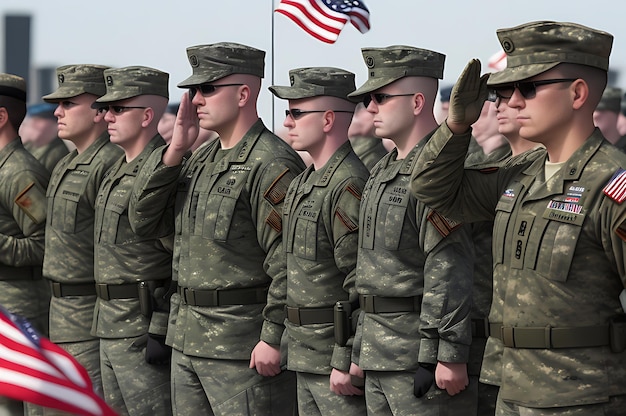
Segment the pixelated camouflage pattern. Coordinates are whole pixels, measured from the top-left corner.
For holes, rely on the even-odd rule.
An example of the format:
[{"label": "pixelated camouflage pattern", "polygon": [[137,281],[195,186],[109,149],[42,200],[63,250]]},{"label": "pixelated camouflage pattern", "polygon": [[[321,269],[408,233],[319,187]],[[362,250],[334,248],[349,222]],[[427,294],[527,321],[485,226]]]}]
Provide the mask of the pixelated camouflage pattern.
[{"label": "pixelated camouflage pattern", "polygon": [[58,83],[58,88],[53,92],[42,97],[45,102],[54,103],[86,93],[100,97],[106,93],[106,88],[104,74],[104,70],[110,68],[106,66],[86,64],[79,64],[77,65],[66,65],[57,68],[56,72]]},{"label": "pixelated camouflage pattern", "polygon": [[69,153],[69,149],[61,139],[57,137],[48,143],[42,146],[35,146],[31,143],[24,143],[24,147],[51,173],[58,162]]},{"label": "pixelated camouflage pattern", "polygon": [[[157,134],[137,157],[127,164],[124,155],[114,164],[102,181],[96,200],[95,229],[95,258],[94,275],[96,283],[115,284],[125,284],[142,281],[159,281],[168,288],[171,277],[171,253],[159,238],[154,236],[140,236],[133,229],[129,221],[128,210],[130,195],[138,173],[150,154],[157,148],[166,144],[161,136]],[[101,338],[121,338],[132,337],[147,334],[149,327],[166,328],[167,314],[169,305],[160,305],[163,311],[153,312],[151,320],[141,314],[139,299],[112,299],[108,301],[97,298],[91,333]],[[160,335],[166,335],[164,330]]]},{"label": "pixelated camouflage pattern", "polygon": [[[41,278],[41,269],[44,255],[45,221],[35,223],[15,202],[15,198],[25,189],[34,183],[41,191],[48,187],[49,173],[23,146],[20,140],[16,138],[0,150],[0,303],[10,311],[26,318],[40,331],[47,335],[48,322],[49,290],[47,282]],[[42,199],[30,201],[36,205],[32,209],[46,213],[45,198],[42,192]],[[14,280],[2,280],[18,276],[24,276],[24,279]],[[38,277],[33,281],[32,276]]]},{"label": "pixelated camouflage pattern", "polygon": [[[237,145],[226,152],[223,158],[215,161],[220,149],[218,140],[195,151],[180,174],[180,185],[185,191],[184,205],[173,208],[179,183],[179,168],[170,168],[162,166],[160,154],[155,154],[138,178],[132,204],[133,225],[140,233],[162,229],[165,233],[180,224],[181,232],[179,258],[177,273],[179,286],[195,289],[230,289],[268,286],[274,278],[285,273],[281,233],[270,220],[274,213],[282,212],[283,199],[278,198],[281,192],[267,192],[283,188],[283,197],[291,180],[304,169],[301,159],[286,143],[271,133],[259,119]],[[249,360],[252,349],[258,343],[263,321],[263,304],[210,307],[190,306],[181,302],[176,319],[176,326],[167,329],[174,332],[173,347],[188,355],[211,358]],[[283,309],[268,313],[272,323],[282,326],[284,318]],[[266,342],[279,345],[282,331],[269,333]],[[174,212],[182,219],[175,223]]]},{"label": "pixelated camouflage pattern", "polygon": [[428,137],[423,140],[402,160],[396,160],[397,150],[393,150],[377,164],[366,185],[361,205],[356,287],[359,294],[392,297],[423,296],[420,312],[406,312],[374,314],[361,312],[361,323],[355,339],[358,361],[353,360],[364,370],[387,371],[415,370],[420,362],[434,364],[438,361],[451,362],[467,362],[471,340],[471,324],[470,317],[472,284],[473,250],[469,228],[464,225],[444,237],[427,218],[432,210],[411,195],[409,188],[409,176]]},{"label": "pixelated camouflage pattern", "polygon": [[[293,180],[286,197],[283,213],[283,243],[286,252],[287,268],[286,284],[284,279],[274,279],[272,286],[282,293],[282,305],[274,305],[271,298],[267,309],[282,308],[285,304],[294,307],[317,308],[332,308],[337,301],[358,302],[358,297],[354,285],[357,255],[359,206],[364,185],[369,175],[368,171],[352,150],[347,141],[333,155],[324,166],[316,171],[312,165]],[[329,375],[333,367],[347,372],[350,366],[351,346],[342,347],[335,344],[333,322],[300,326],[287,321],[288,356],[287,363],[289,369],[295,371]]]},{"label": "pixelated camouflage pattern", "polygon": [[[121,158],[123,153],[120,147],[110,142],[106,132],[80,154],[75,150],[61,161],[53,172],[47,192],[48,204],[48,217],[46,225],[45,252],[43,266],[43,276],[55,282],[68,283],[94,283],[94,231],[96,196],[100,185],[108,169]],[[70,342],[94,339],[90,333],[96,296],[72,296],[70,297],[52,297],[50,308],[50,339],[54,342]]]},{"label": "pixelated camouflage pattern", "polygon": [[488,81],[488,85],[493,85],[509,83],[529,78],[544,72],[561,63],[580,64],[598,68],[607,71],[609,66],[609,58],[612,47],[613,38],[611,34],[578,24],[566,22],[542,21],[534,21],[510,28],[497,29],[497,35],[500,43],[507,56],[507,67],[503,70],[491,74]]},{"label": "pixelated camouflage pattern", "polygon": [[16,75],[4,73],[0,73],[0,95],[4,95],[19,99],[20,100],[26,102],[26,96],[27,88],[26,81],[21,77]]},{"label": "pixelated camouflage pattern", "polygon": [[261,50],[245,45],[229,42],[221,42],[213,44],[192,46],[187,48],[187,53],[189,62],[192,68],[192,75],[188,78],[178,84],[178,87],[185,88],[206,83],[210,83],[217,80],[233,74],[248,74],[264,78],[264,64],[265,52]]},{"label": "pixelated camouflage pattern", "polygon": [[298,414],[312,416],[334,415],[351,416],[362,416],[366,414],[365,396],[349,396],[339,395],[331,391],[329,387],[329,380],[327,376],[307,373],[297,373],[297,392]]},{"label": "pixelated camouflage pattern", "polygon": [[294,100],[319,96],[330,96],[342,99],[348,100],[348,95],[356,89],[355,84],[355,75],[348,71],[342,69],[330,67],[310,67],[293,69],[289,71],[290,86],[270,86],[269,89],[273,94],[282,99]]},{"label": "pixelated camouflage pattern", "polygon": [[140,336],[117,339],[102,339],[100,351],[101,370],[105,401],[120,415],[139,416],[153,415],[167,416],[172,414],[170,381],[170,364],[160,365],[149,364],[144,360],[147,336]]},{"label": "pixelated camouflage pattern", "polygon": [[108,103],[127,99],[142,95],[155,95],[164,97],[169,99],[168,85],[169,81],[169,74],[153,68],[142,66],[130,66],[121,68],[111,68],[104,70],[104,77],[106,85],[106,94],[97,99],[95,103]]},{"label": "pixelated camouflage pattern", "polygon": [[434,51],[402,45],[395,45],[382,48],[362,48],[362,55],[368,70],[368,79],[363,85],[348,96],[357,98],[374,91],[399,79],[409,76],[428,77],[442,79],[444,70],[445,55]]},{"label": "pixelated camouflage pattern", "polygon": [[350,137],[350,141],[354,151],[369,171],[371,172],[376,163],[384,156],[388,153],[387,149],[385,148],[381,139],[376,137],[358,136]]},{"label": "pixelated camouflage pattern", "polygon": [[[622,311],[618,296],[626,284],[625,243],[620,237],[621,229],[626,228],[626,206],[618,204],[603,194],[602,190],[616,171],[626,164],[626,156],[608,144],[597,129],[550,180],[544,182],[545,153],[520,165],[511,160],[495,173],[484,174],[479,171],[463,172],[457,161],[463,153],[463,140],[456,137],[448,142],[451,132],[444,126],[434,138],[428,157],[420,161],[429,167],[414,177],[413,190],[430,204],[451,215],[455,213],[469,219],[495,213],[494,240],[494,291],[489,320],[513,327],[573,327],[606,325],[609,319]],[[491,337],[488,342],[482,370],[502,373],[501,395],[503,399],[530,407],[551,407],[587,404],[605,401],[610,396],[626,394],[626,352],[612,352],[608,346],[591,348],[535,349],[504,348],[501,361],[487,359],[495,339]],[[567,198],[583,210],[577,215],[559,215],[546,207],[550,201],[563,201]],[[443,188],[451,190],[444,198],[439,191]]]}]

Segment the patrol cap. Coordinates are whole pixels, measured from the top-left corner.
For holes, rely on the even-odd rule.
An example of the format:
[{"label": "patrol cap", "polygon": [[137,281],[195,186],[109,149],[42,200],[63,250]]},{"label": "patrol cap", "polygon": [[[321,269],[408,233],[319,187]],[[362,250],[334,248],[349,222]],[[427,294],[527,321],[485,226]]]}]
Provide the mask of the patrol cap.
[{"label": "patrol cap", "polygon": [[362,53],[364,61],[368,69],[368,80],[358,89],[348,96],[357,98],[376,90],[404,77],[413,76],[443,79],[445,55],[430,50],[401,45],[395,45],[383,48],[363,48]]},{"label": "patrol cap", "polygon": [[192,75],[177,85],[181,88],[188,88],[193,86],[212,82],[232,74],[249,74],[263,78],[264,74],[264,64],[265,52],[261,50],[248,46],[236,43],[221,42],[221,43],[194,46],[187,48],[187,53],[189,62],[192,68]]},{"label": "patrol cap", "polygon": [[106,103],[119,101],[143,95],[158,95],[169,99],[168,86],[169,78],[169,74],[153,68],[142,66],[131,66],[120,68],[112,68],[104,70],[104,76],[106,87],[106,94],[95,101],[98,103]]},{"label": "patrol cap", "polygon": [[48,119],[52,119],[56,120],[57,119],[54,113],[57,107],[57,105],[50,103],[40,103],[36,104],[30,105],[27,108],[27,115],[34,117],[39,117]]},{"label": "patrol cap", "polygon": [[26,102],[27,95],[26,82],[23,78],[16,75],[4,73],[0,73],[0,96],[6,96],[14,98],[24,102]]},{"label": "patrol cap", "polygon": [[291,100],[321,96],[330,96],[348,100],[348,94],[355,90],[355,74],[342,69],[331,67],[308,67],[289,70],[290,86],[270,86],[269,90],[279,98]]},{"label": "patrol cap", "polygon": [[494,85],[510,83],[526,79],[535,76],[553,68],[560,63],[568,63],[586,65],[607,71],[613,38],[611,34],[574,23],[547,21],[535,21],[511,28],[497,30],[497,36],[504,51],[507,55],[507,67],[501,71],[491,75],[488,81],[488,85]]},{"label": "patrol cap", "polygon": [[620,113],[621,109],[621,105],[623,92],[621,88],[613,87],[606,87],[602,95],[601,99],[596,108],[596,110],[603,111],[610,111],[616,113]]},{"label": "patrol cap", "polygon": [[56,71],[58,83],[58,89],[52,93],[42,97],[45,102],[52,103],[59,102],[86,93],[95,95],[99,97],[106,93],[106,88],[103,74],[104,70],[110,68],[106,66],[86,64],[79,64],[77,65],[67,65],[58,67]]}]

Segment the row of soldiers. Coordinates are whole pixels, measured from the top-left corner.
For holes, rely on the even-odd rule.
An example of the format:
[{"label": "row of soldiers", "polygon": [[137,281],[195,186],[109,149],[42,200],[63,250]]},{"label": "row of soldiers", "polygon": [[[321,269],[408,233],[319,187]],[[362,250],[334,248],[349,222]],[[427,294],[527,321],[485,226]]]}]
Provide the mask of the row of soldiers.
[{"label": "row of soldiers", "polygon": [[[59,88],[43,100],[57,103],[59,137],[73,142],[77,148],[57,164],[50,178],[23,148],[16,134],[24,112],[26,89],[22,78],[0,75],[0,127],[3,205],[2,304],[49,329],[50,338],[74,355],[86,367],[99,393],[119,414],[306,415],[564,415],[619,415],[626,404],[626,325],[619,295],[625,284],[626,213],[623,205],[626,156],[605,140],[591,117],[605,89],[612,35],[574,23],[532,22],[496,32],[507,57],[507,69],[482,76],[478,60],[471,60],[452,90],[448,118],[438,125],[433,111],[446,57],[439,52],[403,45],[361,49],[369,78],[357,89],[354,74],[335,67],[309,67],[290,70],[290,86],[270,86],[271,93],[288,102],[284,123],[290,144],[272,134],[258,117],[256,104],[264,71],[264,52],[244,44],[220,43],[186,48],[193,75],[178,84],[184,92],[169,145],[156,130],[169,101],[168,73],[142,66],[111,68],[88,64],[58,67]],[[475,164],[466,161],[472,126],[490,97],[512,152]],[[395,146],[369,172],[348,142],[348,130],[358,101],[372,114],[376,135],[392,140]],[[219,137],[190,153],[201,129],[216,131]],[[295,151],[307,151],[312,162],[307,168]],[[49,316],[41,311],[51,290]]]}]

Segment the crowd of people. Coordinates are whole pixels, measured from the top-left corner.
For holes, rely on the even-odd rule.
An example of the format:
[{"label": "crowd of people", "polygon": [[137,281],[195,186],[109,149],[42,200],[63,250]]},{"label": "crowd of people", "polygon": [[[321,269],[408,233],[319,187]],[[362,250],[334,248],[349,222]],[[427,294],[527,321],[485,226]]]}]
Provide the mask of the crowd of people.
[{"label": "crowd of people", "polygon": [[[179,103],[170,101],[168,73],[144,65],[115,68],[94,64],[70,64],[57,68],[58,88],[27,112],[25,80],[12,74],[0,74],[0,305],[26,319],[85,366],[95,390],[119,415],[471,415],[489,416],[623,415],[626,407],[626,156],[623,91],[606,85],[613,35],[575,23],[539,21],[496,30],[507,66],[483,73],[480,61],[471,59],[454,86],[440,87],[446,55],[406,44],[361,49],[368,79],[358,87],[352,72],[336,67],[302,67],[289,70],[290,85],[268,87],[287,107],[282,129],[272,133],[258,116],[257,103],[265,70],[265,52],[251,46],[228,42],[190,46],[186,50],[192,74],[177,85],[185,90]],[[10,414],[59,415],[63,412],[3,398],[0,409]],[[55,123],[56,129],[45,129],[46,143],[61,142],[63,149],[32,140],[36,116]]]}]

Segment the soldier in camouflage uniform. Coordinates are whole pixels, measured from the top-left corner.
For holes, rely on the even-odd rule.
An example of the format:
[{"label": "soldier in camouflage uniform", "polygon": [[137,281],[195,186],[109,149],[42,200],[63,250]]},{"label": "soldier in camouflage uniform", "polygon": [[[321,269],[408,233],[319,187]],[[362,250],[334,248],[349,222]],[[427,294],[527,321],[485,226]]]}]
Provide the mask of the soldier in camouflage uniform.
[{"label": "soldier in camouflage uniform", "polygon": [[368,111],[373,113],[377,136],[390,138],[397,146],[376,165],[365,187],[361,204],[356,284],[361,310],[354,344],[351,374],[358,377],[365,373],[365,391],[368,415],[403,414],[437,415],[442,414],[475,414],[472,410],[476,405],[476,382],[468,384],[467,363],[471,338],[472,244],[467,226],[449,220],[410,195],[409,188],[409,175],[422,149],[437,126],[433,113],[439,80],[442,76],[445,56],[433,51],[405,46],[392,46],[385,48],[370,48],[361,50],[370,75],[365,84],[349,96],[362,97]]},{"label": "soldier in camouflage uniform", "polygon": [[[607,142],[593,123],[593,114],[607,81],[608,64],[613,38],[610,34],[577,24],[546,21],[529,23],[496,32],[508,57],[507,69],[493,75],[480,77],[480,64],[476,59],[470,62],[453,90],[449,118],[433,136],[414,170],[412,188],[418,197],[448,215],[464,220],[494,219],[494,292],[489,318],[490,330],[481,376],[501,379],[496,415],[623,415],[626,404],[626,316],[619,298],[626,284],[625,240],[626,206],[623,202],[625,156]],[[547,154],[535,159],[513,158],[497,169],[463,170],[463,162],[469,139],[469,127],[476,118],[487,93],[487,82],[497,95],[496,103],[504,101],[519,112],[520,136],[545,145]]]},{"label": "soldier in camouflage uniform", "polygon": [[594,119],[594,123],[601,131],[604,137],[613,145],[623,151],[626,151],[626,136],[620,133],[618,127],[618,121],[621,110],[621,105],[623,93],[621,88],[607,86],[604,91],[601,99],[593,114]]},{"label": "soldier in camouflage uniform", "polygon": [[96,199],[95,234],[95,275],[97,300],[94,315],[92,333],[100,338],[100,355],[103,387],[106,401],[120,414],[139,415],[155,414],[162,415],[171,414],[169,375],[170,349],[165,344],[169,303],[172,255],[164,236],[138,235],[130,224],[128,207],[132,188],[139,171],[152,152],[166,143],[157,131],[158,122],[166,108],[168,100],[168,74],[155,69],[141,66],[104,70],[107,92],[94,103],[104,115],[112,143],[119,145],[124,151],[124,155],[116,161],[103,180]]},{"label": "soldier in camouflage uniform", "polygon": [[41,103],[27,107],[27,116],[20,130],[20,134],[25,148],[51,173],[58,162],[69,153],[68,147],[62,139],[58,136],[57,119],[54,113],[56,106],[48,103]]},{"label": "soldier in camouflage uniform", "polygon": [[92,108],[92,103],[106,92],[103,73],[107,66],[85,64],[81,65],[68,65],[57,68],[58,89],[52,93],[43,97],[44,101],[57,104],[55,113],[58,118],[58,136],[73,143],[77,148],[59,162],[53,172],[47,192],[48,206],[43,274],[50,282],[52,295],[50,306],[50,339],[72,354],[87,369],[97,393],[103,396],[100,372],[99,339],[90,334],[96,297],[94,274],[94,218],[97,192],[106,172],[122,155],[122,149],[110,142],[104,114]]},{"label": "soldier in camouflage uniform", "polygon": [[[178,85],[189,90],[183,96],[171,144],[148,162],[139,176],[132,208],[135,227],[147,233],[157,229],[166,234],[176,226],[175,253],[179,253],[177,269],[180,303],[176,317],[167,332],[173,332],[172,375],[173,409],[177,415],[204,413],[217,415],[252,414],[291,415],[295,404],[295,375],[281,366],[280,346],[282,331],[267,331],[259,344],[263,320],[263,311],[272,279],[285,278],[284,249],[282,245],[282,207],[289,183],[305,168],[300,158],[286,143],[269,131],[258,117],[256,105],[264,70],[265,52],[235,42],[188,47],[187,53],[194,74]],[[217,132],[220,138],[201,147],[183,164],[184,156],[195,140],[199,127]],[[283,324],[285,311],[275,310],[270,318],[273,324]]]},{"label": "soldier in camouflage uniform", "polygon": [[[297,373],[298,407],[300,415],[362,415],[366,412],[363,392],[351,384],[349,373],[352,341],[350,320],[351,304],[358,305],[358,297],[354,285],[358,236],[358,214],[363,187],[369,175],[369,171],[353,151],[347,135],[355,105],[346,95],[355,90],[354,74],[338,68],[320,67],[290,70],[291,86],[271,86],[270,91],[279,98],[289,100],[289,108],[283,125],[287,128],[294,150],[309,152],[314,162],[290,184],[283,211],[283,243],[286,251],[287,275],[273,281],[272,285],[282,297],[270,300],[265,310],[270,319],[265,322],[265,329],[278,334],[284,329],[283,325],[271,321],[272,312],[286,309],[287,367]],[[339,300],[346,311],[335,321],[333,308]]]},{"label": "soldier in camouflage uniform", "polygon": [[388,151],[384,144],[384,139],[375,136],[374,131],[374,127],[372,114],[368,112],[363,103],[359,102],[356,107],[352,121],[348,131],[348,136],[354,151],[370,172],[375,165]]},{"label": "soldier in camouflage uniform", "polygon": [[[44,254],[44,236],[46,217],[46,203],[45,194],[49,179],[49,172],[23,146],[17,133],[26,113],[26,81],[22,78],[14,75],[2,73],[0,79],[0,304],[11,312],[27,319],[42,334],[47,335],[49,298],[50,296],[47,282],[42,279],[42,266]],[[0,410],[4,409],[11,414],[19,414],[23,412],[21,402],[5,399],[0,399]]]}]

